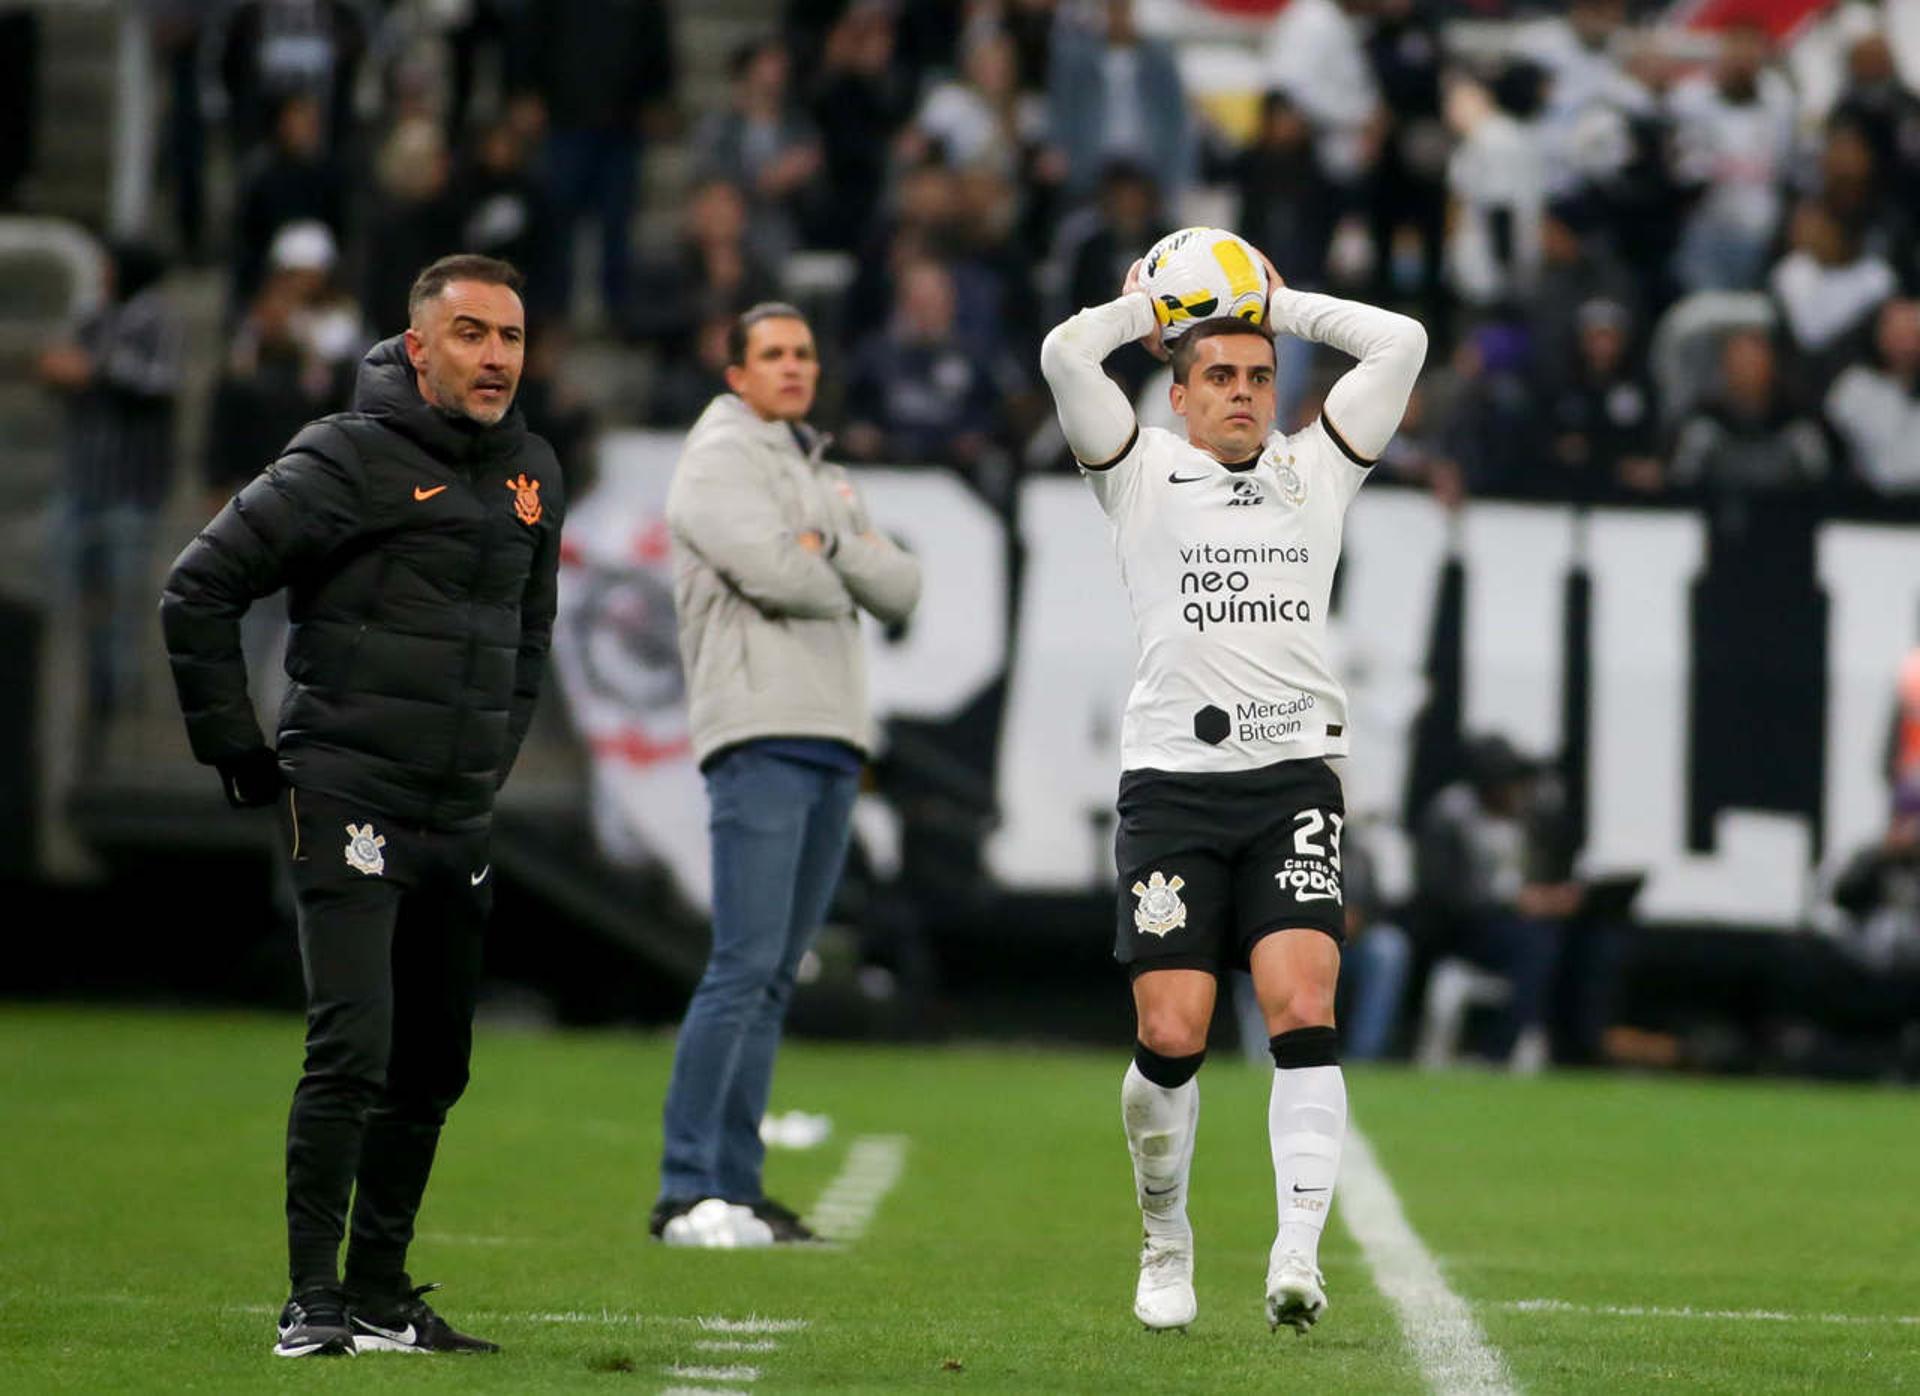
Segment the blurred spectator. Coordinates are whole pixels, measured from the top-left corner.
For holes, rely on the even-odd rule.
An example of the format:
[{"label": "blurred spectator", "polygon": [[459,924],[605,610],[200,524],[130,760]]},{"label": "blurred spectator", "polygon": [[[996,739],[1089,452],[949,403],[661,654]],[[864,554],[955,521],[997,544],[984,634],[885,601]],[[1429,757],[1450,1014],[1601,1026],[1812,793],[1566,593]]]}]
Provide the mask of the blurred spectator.
[{"label": "blurred spectator", "polygon": [[[1141,257],[1165,229],[1158,187],[1145,170],[1127,161],[1116,161],[1104,173],[1096,206],[1065,221],[1061,227],[1062,255],[1067,270],[1067,305],[1056,318],[1061,320],[1078,308],[1102,304],[1113,299],[1133,262]],[[1133,397],[1159,365],[1140,345],[1125,345],[1108,358],[1105,365]]]},{"label": "blurred spectator", "polygon": [[1901,80],[1886,36],[1877,24],[1854,41],[1847,54],[1847,84],[1831,115],[1833,122],[1854,125],[1864,132],[1882,170],[1884,191],[1890,203],[1900,209],[1909,223],[1920,217],[1920,98]]},{"label": "blurred spectator", "polygon": [[1412,943],[1403,928],[1385,919],[1379,896],[1373,861],[1360,830],[1350,822],[1344,829],[1340,846],[1346,937],[1342,950],[1341,996],[1345,1005],[1339,1016],[1345,1057],[1355,1060],[1378,1060],[1392,1049],[1412,962]]},{"label": "blurred spectator", "polygon": [[319,285],[309,273],[290,267],[268,276],[256,293],[234,335],[214,397],[202,477],[210,493],[208,516],[277,457],[300,428],[316,417],[345,408],[352,388],[352,365],[344,358],[329,358],[310,335],[312,298]]},{"label": "blurred spectator", "polygon": [[[1371,298],[1384,303],[1414,298],[1428,322],[1440,319],[1448,141],[1442,113],[1441,69],[1445,56],[1438,9],[1419,0],[1376,0],[1373,30],[1366,40],[1367,54],[1380,90],[1384,126],[1378,159],[1368,183],[1368,212],[1376,258],[1376,288]],[[1288,284],[1298,284],[1291,270],[1287,272]]]},{"label": "blurred spectator", "polygon": [[458,244],[461,250],[499,258],[515,266],[526,278],[524,298],[531,335],[564,314],[565,287],[560,280],[559,225],[550,195],[531,170],[527,138],[520,124],[505,116],[489,124],[478,137],[470,162],[456,175],[452,196],[459,220]]},{"label": "blurred spectator", "polygon": [[1141,36],[1135,24],[1133,0],[1107,0],[1095,6],[1060,6],[1054,23],[1047,79],[1049,137],[1060,147],[1066,162],[1065,190],[1072,198],[1092,194],[1103,170],[1118,159],[1149,170],[1170,202],[1176,204],[1194,175],[1185,93],[1173,49],[1164,40]]},{"label": "blurred spectator", "polygon": [[1291,287],[1318,291],[1324,283],[1327,250],[1340,209],[1340,195],[1322,169],[1307,120],[1286,93],[1272,90],[1263,97],[1260,122],[1251,141],[1213,173],[1232,186],[1238,197],[1238,221],[1234,229],[1270,258]]},{"label": "blurred spectator", "polygon": [[338,151],[346,147],[352,134],[353,94],[358,72],[371,38],[361,5],[346,0],[236,0],[231,5],[209,7],[219,17],[205,40],[215,60],[235,155],[242,158],[273,137],[286,98],[297,95],[311,98],[318,109],[323,150]]},{"label": "blurred spectator", "polygon": [[728,334],[739,312],[731,309],[712,309],[690,328],[690,346],[686,351],[661,356],[651,388],[646,415],[647,424],[657,427],[682,427],[691,425],[718,394],[728,391],[725,373],[729,360]]},{"label": "blurred spectator", "polygon": [[1359,29],[1348,11],[1359,8],[1354,0],[1293,0],[1277,14],[1265,40],[1264,59],[1268,87],[1285,92],[1318,134],[1322,166],[1337,185],[1355,186],[1376,159],[1383,118],[1379,93]]},{"label": "blurred spectator", "polygon": [[749,242],[747,200],[738,186],[725,178],[708,177],[687,197],[683,224],[673,251],[662,262],[642,265],[628,329],[635,337],[658,345],[669,357],[692,353],[697,327],[714,317],[736,315],[754,303],[775,298],[778,276]]},{"label": "blurred spectator", "polygon": [[592,409],[565,383],[564,370],[570,339],[565,329],[555,326],[530,341],[515,401],[526,417],[528,430],[542,437],[552,448],[561,468],[569,500],[578,498],[590,488],[595,474],[593,453],[598,431]]},{"label": "blurred spectator", "polygon": [[[1043,105],[1020,92],[1014,44],[1004,31],[988,20],[969,22],[963,38],[961,75],[931,86],[913,120],[907,152],[909,160],[934,156],[956,170],[982,168],[1008,181],[1021,177],[1028,149],[1044,146],[1048,133]],[[1057,183],[1065,173],[1064,157],[1054,156],[1035,172],[1047,183]]]},{"label": "blurred spectator", "polygon": [[873,335],[856,351],[850,368],[844,444],[854,458],[909,463],[945,463],[976,473],[996,449],[1001,399],[1011,385],[1008,367],[957,335],[955,281],[947,268],[935,260],[913,260],[900,272],[898,303],[885,329]]},{"label": "blurred spectator", "polygon": [[790,59],[783,41],[766,37],[740,46],[730,60],[731,89],[728,107],[710,114],[694,132],[693,155],[698,178],[730,181],[748,197],[748,241],[758,258],[776,267],[799,245],[810,207],[822,194],[817,182],[825,161],[819,135],[789,96]]},{"label": "blurred spectator", "polygon": [[1719,519],[1735,528],[1752,495],[1809,491],[1823,483],[1829,469],[1829,452],[1821,429],[1798,410],[1780,380],[1776,351],[1768,336],[1758,330],[1737,330],[1727,336],[1722,347],[1720,383],[1714,395],[1681,424],[1668,475],[1674,487],[1701,490],[1720,503]]},{"label": "blurred spectator", "polygon": [[1472,305],[1493,306],[1508,302],[1530,291],[1539,268],[1546,189],[1545,166],[1537,134],[1523,122],[1537,102],[1539,74],[1530,67],[1514,66],[1503,73],[1493,91],[1467,79],[1456,79],[1447,97],[1447,123],[1461,137],[1448,166],[1448,183],[1454,204],[1446,255],[1451,285],[1460,298]]},{"label": "blurred spectator", "polygon": [[670,121],[677,71],[667,10],[661,0],[630,0],[614,5],[602,0],[541,0],[518,10],[514,41],[518,74],[539,100],[538,116],[548,129],[546,163],[558,220],[555,300],[567,306],[574,296],[574,235],[578,222],[590,217],[598,226],[602,306],[615,321],[627,310],[632,224],[645,133],[664,133]]},{"label": "blurred spectator", "polygon": [[1572,0],[1563,17],[1544,18],[1523,29],[1514,56],[1534,65],[1545,75],[1545,101],[1540,134],[1547,157],[1549,192],[1555,198],[1569,197],[1590,183],[1610,183],[1632,157],[1628,127],[1655,112],[1654,96],[1626,67],[1622,50],[1626,34],[1627,6],[1624,0]]},{"label": "blurred spectator", "polygon": [[[202,104],[200,53],[210,7],[200,0],[144,0],[143,8],[150,20],[155,57],[165,74],[167,101],[160,167],[161,177],[170,182],[173,214],[181,251],[189,260],[198,261],[205,254],[205,216],[206,122]],[[0,73],[0,90],[11,94],[13,83]],[[9,147],[5,132],[0,129],[0,151]],[[7,51],[11,45],[0,35],[0,54]]]},{"label": "blurred spectator", "polygon": [[75,328],[69,339],[42,352],[37,367],[42,381],[65,398],[68,407],[56,541],[66,622],[81,635],[86,671],[86,711],[81,727],[83,763],[101,759],[101,731],[115,713],[137,704],[143,656],[149,652],[154,611],[151,548],[156,516],[172,485],[174,412],[182,374],[183,326],[161,280],[165,265],[150,247],[121,243],[108,253],[105,305]]},{"label": "blurred spectator", "polygon": [[287,225],[274,240],[268,259],[269,278],[287,281],[293,301],[294,333],[311,352],[329,363],[353,369],[374,338],[368,331],[359,304],[338,283],[338,250],[325,226],[312,221]]},{"label": "blurred spectator", "polygon": [[460,211],[450,191],[451,157],[440,122],[424,114],[404,118],[389,132],[374,161],[375,193],[369,226],[377,231],[377,243],[366,260],[361,303],[378,339],[400,333],[409,326],[408,294],[416,273],[440,257],[467,250],[459,245],[461,228]]},{"label": "blurred spectator", "polygon": [[915,93],[911,81],[895,62],[895,15],[883,0],[855,0],[827,34],[810,105],[813,119],[821,134],[827,195],[809,240],[819,246],[854,251],[876,218],[887,177],[891,141],[912,114]]},{"label": "blurred spectator", "polygon": [[1602,502],[1622,493],[1648,495],[1662,488],[1662,468],[1656,454],[1656,413],[1652,385],[1634,360],[1631,316],[1625,307],[1612,300],[1593,300],[1579,308],[1576,360],[1549,378],[1545,395],[1546,431],[1554,470],[1540,474],[1554,496]]},{"label": "blurred spectator", "polygon": [[345,239],[347,225],[348,183],[345,172],[327,152],[321,108],[311,95],[302,93],[283,98],[274,115],[272,143],[259,150],[247,161],[240,178],[234,269],[234,312],[251,301],[263,275],[269,247],[280,229],[292,223],[314,219],[327,227],[337,244]]},{"label": "blurred spectator", "polygon": [[1831,898],[1845,916],[1845,929],[1839,939],[1808,935],[1789,938],[1781,946],[1774,967],[1774,1001],[1782,1022],[1775,1027],[1774,1044],[1785,1065],[1822,1075],[1867,1078],[1896,1073],[1909,1081],[1920,1079],[1920,796],[1898,796],[1884,837],[1851,857],[1834,881]]},{"label": "blurred spectator", "polygon": [[[1543,1060],[1558,970],[1584,892],[1580,883],[1572,880],[1557,787],[1500,736],[1484,736],[1468,742],[1465,778],[1437,792],[1418,820],[1416,859],[1416,908],[1420,933],[1434,955],[1458,955],[1511,980],[1512,991],[1488,1050],[1495,1060]],[[1596,974],[1584,986],[1596,999],[1579,1015],[1576,1036],[1596,1037],[1607,1016],[1608,980]]]},{"label": "blurred spectator", "polygon": [[[1461,485],[1470,495],[1493,494],[1536,495],[1549,486],[1544,478],[1538,395],[1529,369],[1531,356],[1525,330],[1516,323],[1490,320],[1475,327],[1462,338],[1450,365],[1454,379],[1441,430],[1442,456],[1458,464]],[[1438,479],[1433,482],[1446,494],[1454,482]]]},{"label": "blurred spectator", "polygon": [[1809,393],[1822,393],[1843,360],[1856,357],[1867,348],[1873,313],[1897,289],[1894,274],[1884,259],[1864,251],[1859,230],[1822,204],[1808,200],[1793,214],[1791,251],[1775,265],[1768,286],[1779,305],[1790,341],[1798,352]]},{"label": "blurred spectator", "polygon": [[1870,361],[1852,364],[1838,375],[1826,399],[1826,417],[1847,444],[1855,477],[1880,494],[1912,494],[1920,491],[1920,300],[1887,300],[1877,317],[1875,355]]},{"label": "blurred spectator", "polygon": [[1685,290],[1744,289],[1757,285],[1781,220],[1783,184],[1792,150],[1796,106],[1790,84],[1769,66],[1772,42],[1758,25],[1742,23],[1724,31],[1712,74],[1697,74],[1677,84],[1668,101],[1675,126],[1676,164],[1683,181],[1699,189],[1698,200],[1686,221],[1678,254],[1677,276]]},{"label": "blurred spectator", "polygon": [[1591,203],[1571,202],[1552,207],[1541,223],[1541,263],[1526,310],[1536,359],[1547,378],[1566,378],[1579,357],[1579,312],[1594,301],[1613,302],[1638,322],[1649,304],[1642,294],[1645,278],[1633,276],[1603,238],[1593,231]]}]

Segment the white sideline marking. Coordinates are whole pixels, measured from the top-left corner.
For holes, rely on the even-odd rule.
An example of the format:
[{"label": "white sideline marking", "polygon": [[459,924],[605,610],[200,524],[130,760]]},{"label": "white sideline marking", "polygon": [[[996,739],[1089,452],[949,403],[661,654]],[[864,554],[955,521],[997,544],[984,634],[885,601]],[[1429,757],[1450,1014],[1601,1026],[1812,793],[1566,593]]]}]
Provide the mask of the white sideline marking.
[{"label": "white sideline marking", "polygon": [[1394,1306],[1403,1333],[1430,1388],[1439,1396],[1505,1396],[1516,1391],[1499,1354],[1486,1341],[1465,1302],[1448,1287],[1433,1257],[1410,1226],[1400,1202],[1364,1136],[1350,1122],[1345,1140],[1339,1184],[1339,1209],[1346,1226],[1362,1250],[1377,1287]]},{"label": "white sideline marking", "polygon": [[777,1350],[779,1345],[773,1339],[743,1340],[717,1340],[709,1339],[697,1341],[692,1345],[695,1350],[705,1352],[730,1352],[734,1353],[747,1352],[771,1352]]},{"label": "white sideline marking", "polygon": [[665,1375],[681,1379],[734,1382],[753,1382],[759,1380],[760,1368],[748,1365],[708,1366],[686,1365],[675,1363],[661,1369]]},{"label": "white sideline marking", "polygon": [[415,1237],[418,1241],[445,1245],[483,1247],[499,1247],[530,1243],[518,1238],[503,1236],[472,1235],[449,1233],[421,1232]]},{"label": "white sideline marking", "polygon": [[662,1389],[660,1396],[750,1396],[749,1392],[742,1388],[724,1388],[704,1386],[695,1387],[687,1386],[672,1386]]},{"label": "white sideline marking", "polygon": [[908,1139],[900,1135],[872,1135],[855,1138],[840,1172],[831,1180],[809,1214],[808,1221],[818,1233],[833,1240],[854,1241],[864,1234],[885,1195],[894,1187],[903,1173]]},{"label": "white sideline marking", "polygon": [[799,1318],[767,1318],[751,1315],[744,1318],[736,1319],[719,1316],[701,1317],[695,1320],[702,1329],[714,1332],[760,1334],[795,1332],[803,1330],[810,1326],[811,1320]]},{"label": "white sideline marking", "polygon": [[1695,1320],[1809,1323],[1858,1326],[1875,1325],[1920,1326],[1920,1315],[1859,1315],[1828,1313],[1798,1313],[1774,1310],[1712,1310],[1683,1307],[1588,1305],[1550,1299],[1530,1299],[1503,1302],[1498,1307],[1515,1312],[1589,1315],[1612,1317],[1686,1319]]}]

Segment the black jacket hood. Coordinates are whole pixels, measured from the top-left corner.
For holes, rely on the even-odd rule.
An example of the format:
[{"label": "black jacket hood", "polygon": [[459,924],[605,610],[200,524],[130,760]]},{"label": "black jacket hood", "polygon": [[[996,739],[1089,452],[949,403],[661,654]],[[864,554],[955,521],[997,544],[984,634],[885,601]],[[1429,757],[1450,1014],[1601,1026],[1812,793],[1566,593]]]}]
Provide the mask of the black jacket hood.
[{"label": "black jacket hood", "polygon": [[416,373],[407,356],[403,334],[379,342],[367,351],[358,368],[351,409],[405,436],[433,456],[454,465],[469,465],[518,453],[528,432],[517,400],[497,425],[488,427],[430,405],[419,394]]}]

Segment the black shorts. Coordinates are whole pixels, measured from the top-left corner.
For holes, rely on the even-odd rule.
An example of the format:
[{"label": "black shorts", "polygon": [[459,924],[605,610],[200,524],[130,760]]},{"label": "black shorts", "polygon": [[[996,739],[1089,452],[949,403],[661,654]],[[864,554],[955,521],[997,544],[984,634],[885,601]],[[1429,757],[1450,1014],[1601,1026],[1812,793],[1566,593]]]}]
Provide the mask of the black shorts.
[{"label": "black shorts", "polygon": [[1136,976],[1147,969],[1192,968],[1213,971],[1247,967],[1253,945],[1270,932],[1295,928],[1317,929],[1341,943],[1345,937],[1339,840],[1346,810],[1340,780],[1323,759],[1293,760],[1246,772],[1202,775],[1139,769],[1122,774],[1115,849],[1118,872],[1116,958]]}]

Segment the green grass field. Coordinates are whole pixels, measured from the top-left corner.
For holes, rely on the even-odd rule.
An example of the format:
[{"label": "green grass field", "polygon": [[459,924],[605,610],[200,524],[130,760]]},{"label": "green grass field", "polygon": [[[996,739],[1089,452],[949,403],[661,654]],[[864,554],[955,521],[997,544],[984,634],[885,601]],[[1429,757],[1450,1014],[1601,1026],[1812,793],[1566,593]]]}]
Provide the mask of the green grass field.
[{"label": "green grass field", "polygon": [[[1137,1228],[1116,1100],[1123,1053],[789,1046],[774,1105],[831,1114],[836,1131],[819,1149],[771,1157],[770,1190],[806,1211],[840,1170],[856,1137],[905,1136],[905,1169],[859,1241],[838,1248],[771,1252],[670,1252],[645,1236],[670,1042],[661,1036],[482,1033],[472,1089],[448,1127],[412,1264],[450,1318],[507,1345],[497,1359],[368,1356],[329,1363],[277,1361],[267,1353],[284,1282],[278,1153],[300,1042],[295,1021],[245,1016],[137,1014],[0,1006],[0,1389],[39,1391],[800,1391],[1381,1393],[1425,1390],[1421,1367],[1337,1212],[1323,1251],[1332,1311],[1309,1338],[1265,1330],[1260,1294],[1274,1211],[1265,1130],[1267,1074],[1222,1058],[1207,1068],[1194,1193],[1201,1317],[1188,1335],[1149,1335],[1129,1315]],[[1534,1079],[1352,1070],[1353,1109],[1417,1231],[1524,1392],[1827,1392],[1920,1390],[1920,1135],[1920,1098],[1911,1093],[1598,1077]],[[760,1333],[712,1325],[751,1317],[787,1321]]]}]

